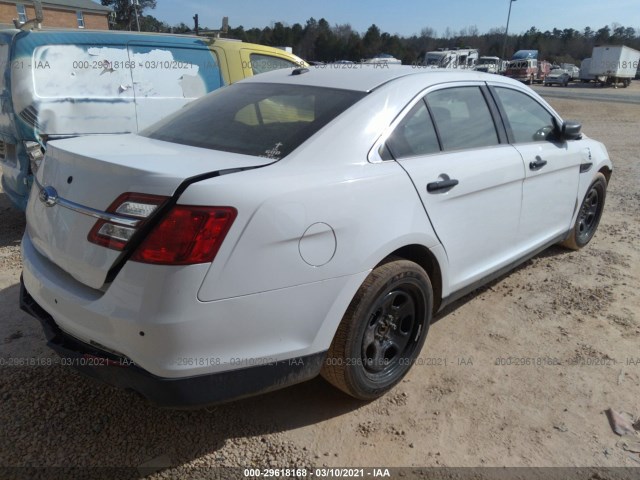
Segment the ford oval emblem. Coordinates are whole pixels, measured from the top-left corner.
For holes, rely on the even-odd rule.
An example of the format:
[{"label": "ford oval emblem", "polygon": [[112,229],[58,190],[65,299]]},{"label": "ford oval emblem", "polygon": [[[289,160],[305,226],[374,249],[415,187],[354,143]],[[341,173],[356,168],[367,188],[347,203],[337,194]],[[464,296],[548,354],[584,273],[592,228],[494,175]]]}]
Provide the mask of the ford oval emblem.
[{"label": "ford oval emblem", "polygon": [[48,186],[41,189],[39,194],[39,198],[41,202],[45,204],[46,207],[51,207],[55,206],[58,202],[58,193],[55,188],[51,187],[52,186]]}]

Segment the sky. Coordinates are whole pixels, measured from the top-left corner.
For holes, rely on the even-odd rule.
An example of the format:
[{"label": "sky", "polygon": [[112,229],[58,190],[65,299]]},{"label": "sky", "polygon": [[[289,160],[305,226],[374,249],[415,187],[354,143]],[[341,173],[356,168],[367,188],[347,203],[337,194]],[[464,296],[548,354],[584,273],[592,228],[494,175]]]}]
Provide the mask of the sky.
[{"label": "sky", "polygon": [[[144,11],[173,26],[182,22],[193,27],[193,15],[198,13],[201,27],[220,28],[223,16],[228,16],[230,26],[235,27],[242,25],[247,29],[255,27],[263,28],[279,21],[291,25],[298,23],[303,25],[311,16],[316,19],[325,18],[331,25],[349,23],[357,31],[364,33],[370,25],[375,23],[383,32],[396,33],[406,37],[418,33],[425,27],[433,28],[438,36],[442,36],[448,27],[453,32],[475,25],[482,34],[493,28],[502,28],[506,26],[510,0],[371,0],[157,0],[157,9]],[[509,29],[510,33],[523,33],[533,26],[542,31],[558,28],[573,28],[581,31],[588,26],[595,30],[607,25],[617,23],[640,31],[640,0],[513,0]]]}]

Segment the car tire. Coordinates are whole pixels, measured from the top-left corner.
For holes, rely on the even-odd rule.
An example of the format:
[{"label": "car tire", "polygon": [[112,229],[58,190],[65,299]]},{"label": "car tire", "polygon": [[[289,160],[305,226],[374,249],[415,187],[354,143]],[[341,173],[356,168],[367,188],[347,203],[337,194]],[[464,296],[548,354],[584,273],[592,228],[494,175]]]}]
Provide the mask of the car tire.
[{"label": "car tire", "polygon": [[433,304],[433,293],[430,280],[425,270],[414,262],[393,257],[377,267],[370,273],[353,298],[339,326],[331,345],[321,374],[329,383],[358,400],[373,400],[386,393],[402,380],[418,356],[426,338],[431,319]]},{"label": "car tire", "polygon": [[601,218],[606,199],[607,181],[605,177],[602,173],[598,173],[591,184],[579,209],[577,218],[568,238],[560,244],[572,250],[579,250],[588,244],[594,236]]}]

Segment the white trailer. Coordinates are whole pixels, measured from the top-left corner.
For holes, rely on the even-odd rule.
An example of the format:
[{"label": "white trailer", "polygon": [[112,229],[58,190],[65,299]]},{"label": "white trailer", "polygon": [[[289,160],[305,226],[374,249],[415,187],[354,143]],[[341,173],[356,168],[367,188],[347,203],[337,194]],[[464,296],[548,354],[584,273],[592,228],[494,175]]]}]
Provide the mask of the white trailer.
[{"label": "white trailer", "polygon": [[479,55],[478,49],[468,48],[459,48],[451,49],[441,48],[436,51],[427,52],[425,56],[424,63],[425,66],[436,68],[452,68],[473,69],[476,65],[478,61]]},{"label": "white trailer", "polygon": [[619,82],[626,88],[635,76],[640,60],[640,52],[629,47],[623,46],[599,46],[594,48],[591,59],[590,74],[595,76],[601,84],[617,85]]}]

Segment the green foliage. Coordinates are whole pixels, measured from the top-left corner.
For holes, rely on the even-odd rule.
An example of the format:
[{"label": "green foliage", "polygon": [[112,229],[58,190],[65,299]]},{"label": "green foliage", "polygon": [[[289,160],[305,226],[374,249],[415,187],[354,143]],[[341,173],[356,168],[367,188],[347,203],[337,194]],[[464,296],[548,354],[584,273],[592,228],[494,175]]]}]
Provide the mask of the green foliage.
[{"label": "green foliage", "polygon": [[[137,30],[134,6],[132,5],[130,0],[101,0],[102,5],[110,7],[115,11],[115,21],[112,25],[112,28],[118,30]],[[138,0],[138,4],[137,8],[139,17],[141,17],[144,10],[147,9],[154,9],[156,6],[156,0]],[[144,30],[147,31],[156,31],[154,30]],[[142,23],[140,26],[142,31]]]},{"label": "green foliage", "polygon": [[[390,54],[408,64],[422,61],[426,52],[441,48],[469,47],[479,48],[481,55],[501,56],[505,30],[493,29],[481,35],[475,25],[454,33],[448,27],[440,37],[433,28],[425,27],[418,36],[402,37],[384,32],[376,25],[371,25],[363,35],[357,32],[348,24],[338,24],[331,26],[326,19],[310,18],[304,26],[297,23],[290,27],[279,21],[263,29],[254,28],[245,31],[242,26],[230,29],[228,36],[249,42],[275,46],[291,46],[296,54],[307,60],[329,62],[339,60],[359,61],[383,53]],[[593,46],[600,44],[624,44],[640,50],[640,33],[633,28],[616,24],[595,30],[588,26],[581,32],[572,28],[558,29],[543,32],[534,27],[522,34],[509,36],[507,43],[507,56],[520,49],[538,49],[542,57],[552,62],[579,64],[582,59],[590,56]]]},{"label": "green foliage", "polygon": [[[385,53],[400,59],[405,65],[423,61],[426,52],[442,48],[471,47],[479,49],[481,55],[501,57],[504,40],[504,30],[495,28],[481,35],[476,26],[469,26],[456,33],[447,27],[440,37],[432,27],[424,27],[418,35],[404,37],[384,32],[376,25],[372,25],[362,34],[354,30],[350,24],[330,24],[324,17],[317,20],[312,17],[303,25],[296,23],[290,26],[282,22],[276,22],[262,29],[256,28],[245,30],[243,26],[230,27],[227,37],[249,42],[279,47],[290,46],[298,56],[310,61],[330,62],[340,60],[358,61]],[[520,49],[539,49],[542,58],[557,63],[573,63],[578,65],[582,59],[589,57],[594,46],[603,44],[624,45],[640,50],[640,31],[617,24],[596,29],[588,27],[581,31],[570,28],[541,31],[534,27],[521,34],[510,34],[506,46],[507,56]],[[155,8],[156,0],[139,0],[140,27],[142,31],[193,34],[193,25],[179,24],[172,27],[150,15],[143,15],[143,10]],[[116,16],[115,28],[136,30],[134,11],[129,0],[101,0],[103,5],[113,6]],[[209,30],[203,26],[202,31]]]}]

